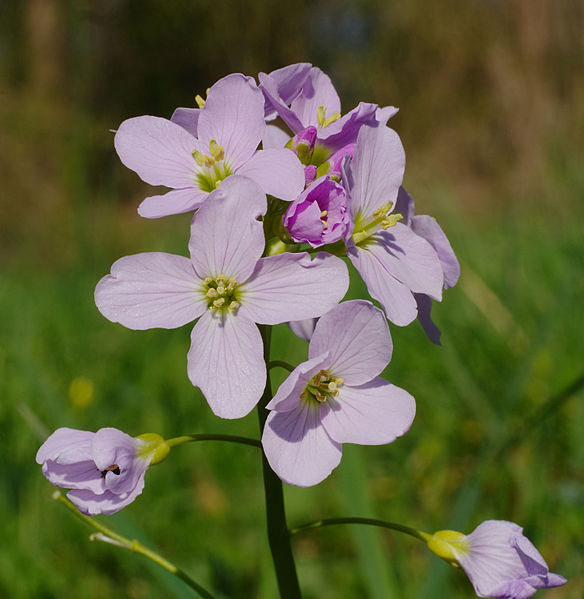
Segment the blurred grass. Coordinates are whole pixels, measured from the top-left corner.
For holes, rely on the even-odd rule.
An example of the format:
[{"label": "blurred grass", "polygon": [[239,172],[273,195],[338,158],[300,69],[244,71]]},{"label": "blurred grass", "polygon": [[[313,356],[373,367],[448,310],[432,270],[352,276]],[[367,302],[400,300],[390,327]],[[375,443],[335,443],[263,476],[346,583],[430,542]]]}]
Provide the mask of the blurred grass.
[{"label": "blurred grass", "polygon": [[[342,515],[372,515],[432,531],[454,525],[468,531],[487,517],[520,522],[553,569],[571,579],[567,586],[546,593],[559,599],[580,599],[584,594],[581,557],[584,553],[583,392],[575,393],[495,460],[493,449],[584,370],[584,223],[582,3],[538,0],[487,3],[344,1],[340,8],[324,0],[292,10],[269,0],[227,1],[225,12],[204,4],[158,0],[90,3],[49,0],[8,0],[0,5],[0,159],[0,398],[0,439],[2,447],[0,597],[30,599],[188,597],[190,592],[140,557],[88,540],[89,532],[50,498],[52,491],[33,459],[47,433],[62,425],[91,430],[113,425],[135,435],[152,430],[171,437],[188,431],[258,435],[255,414],[234,422],[216,419],[185,375],[190,330],[132,332],[102,319],[92,302],[93,287],[119,256],[142,251],[186,252],[188,215],[155,221],[139,220],[134,209],[150,189],[119,164],[108,131],[126,117],[143,113],[166,115],[230,70],[252,74],[307,59],[329,72],[342,93],[344,108],[365,99],[403,108],[392,124],[402,136],[407,154],[406,185],[416,200],[417,212],[435,215],[448,234],[462,263],[462,280],[433,311],[443,334],[443,347],[431,346],[416,323],[403,329],[391,327],[396,351],[385,376],[417,397],[417,416],[410,433],[387,447],[346,447],[346,458],[328,480],[311,489],[286,488],[289,524]],[[255,449],[203,442],[175,449],[170,460],[148,473],[145,494],[107,522],[159,551],[221,597],[268,599],[277,594],[265,537],[260,463]],[[388,532],[333,527],[294,538],[294,546],[305,599],[334,599],[393,596],[416,599],[473,597],[468,581],[413,540]],[[283,326],[274,331],[274,359],[304,360],[307,347]]]}]

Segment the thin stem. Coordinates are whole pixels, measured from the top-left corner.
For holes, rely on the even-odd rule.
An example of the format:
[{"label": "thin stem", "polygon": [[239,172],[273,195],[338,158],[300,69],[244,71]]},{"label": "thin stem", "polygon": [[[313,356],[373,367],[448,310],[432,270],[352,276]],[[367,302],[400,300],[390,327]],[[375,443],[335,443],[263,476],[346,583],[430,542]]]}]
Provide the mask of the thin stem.
[{"label": "thin stem", "polygon": [[314,521],[289,530],[291,534],[296,534],[304,531],[327,526],[342,524],[360,524],[376,526],[404,533],[416,538],[421,541],[426,542],[431,535],[415,529],[396,523],[369,518],[353,517],[343,517],[339,518],[333,518]]},{"label": "thin stem", "polygon": [[190,435],[186,435],[169,439],[164,442],[170,447],[176,446],[187,442],[210,441],[223,441],[259,447],[261,447],[261,442],[258,440],[240,436],[220,434],[194,434]]},{"label": "thin stem", "polygon": [[268,369],[270,370],[275,367],[280,367],[285,369],[291,372],[294,370],[294,366],[293,366],[288,363],[284,361],[278,360],[273,360],[268,363]]},{"label": "thin stem", "polygon": [[[263,475],[265,496],[268,540],[274,564],[281,599],[302,599],[290,542],[290,537],[286,522],[282,484],[280,480],[271,468],[264,453],[262,452]],[[267,416],[266,406],[272,398],[270,376],[268,369],[265,389],[258,405],[258,414],[260,426],[260,430],[263,430]],[[260,326],[264,345],[264,361],[269,364],[271,326]]]},{"label": "thin stem", "polygon": [[59,491],[55,491],[53,495],[53,499],[58,500],[77,517],[100,532],[91,535],[90,539],[109,543],[124,549],[141,554],[162,567],[185,582],[191,588],[201,597],[205,599],[214,599],[214,596],[175,565],[159,554],[149,549],[143,545],[136,539],[130,540],[115,532],[94,519],[81,513],[72,502],[65,498]]}]

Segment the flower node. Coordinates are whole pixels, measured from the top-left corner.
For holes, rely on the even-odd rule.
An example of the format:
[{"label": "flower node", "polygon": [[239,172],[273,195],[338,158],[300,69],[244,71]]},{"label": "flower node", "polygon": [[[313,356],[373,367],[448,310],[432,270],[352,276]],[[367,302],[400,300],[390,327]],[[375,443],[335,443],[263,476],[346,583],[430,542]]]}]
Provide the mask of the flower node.
[{"label": "flower node", "polygon": [[327,371],[325,370],[321,370],[315,375],[311,379],[301,394],[301,399],[318,403],[326,403],[329,399],[338,395],[338,389],[344,382],[342,378],[336,378]]}]

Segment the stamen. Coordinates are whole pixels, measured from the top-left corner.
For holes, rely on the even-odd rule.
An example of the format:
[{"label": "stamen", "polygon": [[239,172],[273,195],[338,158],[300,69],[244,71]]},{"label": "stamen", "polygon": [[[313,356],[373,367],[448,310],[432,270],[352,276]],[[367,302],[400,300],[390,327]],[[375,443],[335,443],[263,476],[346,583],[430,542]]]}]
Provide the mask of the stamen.
[{"label": "stamen", "polygon": [[213,306],[216,308],[220,308],[225,303],[225,299],[224,296],[213,301]]},{"label": "stamen", "polygon": [[226,290],[226,288],[221,284],[219,284],[217,288],[217,293],[220,295],[224,295]]},{"label": "stamen", "polygon": [[[198,93],[195,97],[195,101],[199,108],[203,108],[204,104],[205,106],[205,101]],[[208,90],[207,91],[208,93]]]},{"label": "stamen", "polygon": [[388,215],[381,223],[384,230],[394,226],[400,221],[403,220],[403,216],[399,213],[395,213],[397,214]]},{"label": "stamen", "polygon": [[338,120],[341,116],[338,112],[335,111],[330,117],[325,120],[323,125],[321,126],[324,128],[328,127],[329,125]]},{"label": "stamen", "polygon": [[326,119],[326,110],[324,105],[320,105],[317,110],[317,121],[319,126],[322,127],[324,126],[324,123]]},{"label": "stamen", "polygon": [[218,294],[217,290],[213,288],[209,288],[209,289],[206,294],[207,297],[211,299],[214,298],[216,298]]},{"label": "stamen", "polygon": [[219,146],[214,138],[212,138],[209,143],[210,153],[213,158],[217,162],[224,159],[224,148],[221,146]]},{"label": "stamen", "polygon": [[229,304],[229,308],[234,311],[238,309],[240,307],[240,303],[236,301],[233,301]]},{"label": "stamen", "polygon": [[321,220],[322,219],[326,217],[328,213],[328,211],[327,210],[323,210],[320,215]]}]

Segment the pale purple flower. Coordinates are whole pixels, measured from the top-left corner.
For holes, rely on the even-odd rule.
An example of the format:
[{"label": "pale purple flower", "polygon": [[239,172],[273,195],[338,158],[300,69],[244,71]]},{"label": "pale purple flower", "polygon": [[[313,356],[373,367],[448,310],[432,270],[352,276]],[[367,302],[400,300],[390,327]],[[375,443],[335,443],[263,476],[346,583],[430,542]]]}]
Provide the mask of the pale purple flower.
[{"label": "pale purple flower", "polygon": [[[398,111],[396,107],[379,108],[377,104],[361,102],[358,106],[341,117],[340,99],[329,77],[317,67],[313,67],[308,70],[306,63],[285,67],[269,74],[259,73],[260,86],[266,99],[266,113],[270,120],[276,113],[295,135],[307,127],[313,126],[317,128],[317,141],[311,164],[319,165],[333,153],[356,140],[358,132],[362,125],[376,126],[386,124],[388,119]],[[281,147],[287,142],[286,134],[273,125],[268,125],[264,139],[264,147]]]},{"label": "pale purple flower", "polygon": [[440,302],[444,278],[443,269],[438,255],[431,243],[418,235],[409,227],[399,222],[400,216],[393,214],[405,167],[405,153],[397,133],[386,127],[362,127],[359,133],[353,159],[345,162],[343,180],[350,197],[350,206],[354,219],[354,227],[346,236],[347,255],[365,282],[371,296],[381,304],[389,320],[400,326],[405,326],[416,318],[418,310],[415,294],[424,294]]},{"label": "pale purple flower", "polygon": [[348,199],[342,186],[328,177],[321,177],[314,182],[291,203],[283,218],[283,224],[294,241],[301,243],[308,243],[314,248],[327,244],[331,244],[344,238],[351,223],[351,216],[348,206]]},{"label": "pale purple flower", "polygon": [[257,151],[265,129],[263,95],[252,79],[239,74],[232,74],[220,80],[211,87],[202,109],[177,109],[170,120],[153,116],[144,116],[128,119],[121,124],[115,135],[115,148],[123,164],[133,170],[147,183],[173,188],[167,194],[148,197],[142,202],[138,210],[143,217],[154,218],[196,210],[213,193],[223,180],[234,174],[247,176],[260,185],[264,192],[287,201],[294,199],[304,187],[303,167],[292,151],[282,148]]},{"label": "pale purple flower", "polygon": [[323,253],[312,260],[307,253],[287,253],[261,258],[265,243],[262,223],[256,219],[266,211],[266,196],[254,182],[244,177],[232,177],[221,185],[214,200],[203,204],[191,226],[190,258],[166,253],[144,253],[122,258],[113,265],[111,272],[98,283],[95,293],[96,304],[105,317],[132,329],[175,328],[199,318],[191,334],[191,347],[188,354],[188,374],[193,385],[200,387],[215,414],[225,418],[237,418],[246,415],[258,401],[264,388],[266,375],[262,340],[256,323],[269,325],[320,316],[341,301],[348,287],[348,272],[343,260]]},{"label": "pale purple flower", "polygon": [[95,433],[67,428],[60,428],[51,434],[39,449],[36,456],[37,463],[42,464],[42,472],[51,483],[59,487],[71,489],[66,495],[85,515],[111,514],[120,510],[133,501],[143,490],[145,473],[154,457],[155,443],[132,437],[114,428],[102,428]]},{"label": "pale purple flower", "polygon": [[479,525],[471,534],[465,535],[451,531],[438,531],[428,541],[429,548],[448,561],[459,564],[465,571],[479,597],[490,597],[500,599],[529,599],[538,589],[556,587],[567,583],[566,579],[557,574],[551,573],[545,561],[533,544],[522,533],[522,528],[513,522],[496,520],[487,520]]},{"label": "pale purple flower", "polygon": [[310,341],[316,325],[318,318],[311,318],[308,319],[293,321],[287,323],[292,332],[298,337],[307,341]]},{"label": "pale purple flower", "polygon": [[319,319],[309,344],[308,360],[298,365],[280,387],[267,407],[271,412],[267,418],[262,437],[263,448],[271,467],[283,481],[300,486],[311,486],[325,479],[340,462],[343,443],[372,445],[389,443],[409,430],[415,414],[415,400],[406,391],[387,382],[379,376],[391,358],[392,344],[387,322],[382,312],[367,301],[355,300],[342,303]]}]

